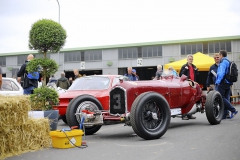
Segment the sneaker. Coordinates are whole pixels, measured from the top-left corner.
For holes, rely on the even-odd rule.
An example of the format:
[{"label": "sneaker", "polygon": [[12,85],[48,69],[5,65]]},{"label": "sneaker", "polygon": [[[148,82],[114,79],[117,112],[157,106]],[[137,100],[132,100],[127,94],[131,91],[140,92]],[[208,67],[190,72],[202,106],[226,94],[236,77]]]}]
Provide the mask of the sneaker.
[{"label": "sneaker", "polygon": [[236,109],[235,112],[232,112],[231,117],[230,119],[234,118],[234,117],[238,112]]},{"label": "sneaker", "polygon": [[183,115],[182,120],[189,120],[188,116],[184,116]]},{"label": "sneaker", "polygon": [[232,118],[231,117],[231,112],[229,110],[228,113],[226,117],[228,119]]}]

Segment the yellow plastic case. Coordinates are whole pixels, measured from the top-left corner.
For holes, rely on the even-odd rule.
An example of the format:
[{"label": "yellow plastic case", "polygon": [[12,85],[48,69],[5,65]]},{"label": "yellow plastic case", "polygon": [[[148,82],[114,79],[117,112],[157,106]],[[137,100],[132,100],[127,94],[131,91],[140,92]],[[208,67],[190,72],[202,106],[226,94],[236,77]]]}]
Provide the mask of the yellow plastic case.
[{"label": "yellow plastic case", "polygon": [[[59,148],[63,149],[68,148],[72,148],[76,146],[81,146],[82,140],[82,135],[85,133],[82,130],[78,129],[73,129],[75,130],[68,131],[64,131],[64,132],[60,130],[52,131],[50,131],[50,135],[52,139],[52,146],[55,148]],[[68,135],[68,139],[67,137]],[[70,138],[70,142],[69,140]]]}]

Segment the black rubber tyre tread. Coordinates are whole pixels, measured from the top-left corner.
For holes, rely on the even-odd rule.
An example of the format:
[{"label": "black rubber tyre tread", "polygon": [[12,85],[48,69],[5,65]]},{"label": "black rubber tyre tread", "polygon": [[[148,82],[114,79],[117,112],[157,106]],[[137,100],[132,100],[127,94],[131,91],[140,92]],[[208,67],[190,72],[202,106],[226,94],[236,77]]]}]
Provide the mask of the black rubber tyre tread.
[{"label": "black rubber tyre tread", "polygon": [[[72,99],[67,108],[66,115],[66,119],[69,126],[70,127],[75,126],[79,126],[79,122],[77,120],[75,116],[76,110],[79,105],[80,104],[85,101],[90,101],[96,104],[99,110],[102,110],[102,106],[100,102],[94,97],[90,95],[82,95]],[[85,127],[85,134],[87,135],[91,135],[97,132],[102,126],[103,125],[95,125],[91,127]]]},{"label": "black rubber tyre tread", "polygon": [[[132,127],[136,134],[140,137],[147,140],[156,139],[157,139],[163,136],[167,130],[169,126],[171,117],[171,114],[168,102],[166,100],[163,96],[155,92],[147,92],[142,94],[137,97],[132,105],[130,115],[130,119]],[[141,118],[142,112],[142,108],[147,101],[154,99],[152,100],[158,104],[162,104],[158,106],[163,110],[162,117],[163,115],[163,122],[157,128],[152,131],[147,129],[143,126],[142,117]]]},{"label": "black rubber tyre tread", "polygon": [[67,114],[61,116],[62,121],[66,124],[69,124],[67,122],[66,115]]},{"label": "black rubber tyre tread", "polygon": [[[209,92],[206,98],[205,108],[206,114],[206,116],[208,120],[211,125],[216,125],[220,123],[222,119],[224,112],[224,105],[223,100],[221,94],[217,91],[214,90],[214,91]],[[220,106],[219,112],[219,116],[217,117],[215,117],[214,112],[214,103],[216,98],[219,98],[219,108]]]},{"label": "black rubber tyre tread", "polygon": [[130,119],[131,125],[134,131],[139,137],[143,138],[143,135],[142,137],[141,132],[139,132],[136,128],[135,123],[136,125],[135,120],[136,120],[135,118],[136,112],[135,114],[136,110],[137,104],[141,98],[147,94],[148,94],[148,92],[144,92],[146,93],[143,93],[136,98],[133,103],[131,107],[130,115]]}]

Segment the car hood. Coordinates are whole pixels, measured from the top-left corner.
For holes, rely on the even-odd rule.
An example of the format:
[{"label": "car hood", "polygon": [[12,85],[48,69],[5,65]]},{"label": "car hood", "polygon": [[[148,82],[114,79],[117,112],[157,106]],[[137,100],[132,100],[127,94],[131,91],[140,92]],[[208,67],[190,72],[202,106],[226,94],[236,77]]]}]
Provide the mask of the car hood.
[{"label": "car hood", "polygon": [[85,90],[81,91],[77,90],[75,91],[73,90],[69,91],[69,90],[64,93],[61,93],[59,96],[59,98],[74,98],[80,95],[85,95],[83,94],[91,95],[95,97],[98,97],[96,96],[100,97],[106,95],[107,91],[106,93],[106,90]]}]

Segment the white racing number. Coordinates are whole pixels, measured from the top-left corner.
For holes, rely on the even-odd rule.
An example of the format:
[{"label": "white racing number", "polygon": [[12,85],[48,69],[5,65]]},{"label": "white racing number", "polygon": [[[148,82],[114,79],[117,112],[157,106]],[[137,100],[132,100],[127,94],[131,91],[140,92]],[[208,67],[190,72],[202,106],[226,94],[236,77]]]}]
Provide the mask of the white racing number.
[{"label": "white racing number", "polygon": [[121,101],[120,103],[121,95],[119,94],[114,94],[113,97],[114,100],[115,98],[116,105],[114,104],[113,108],[116,109],[121,109]]}]

